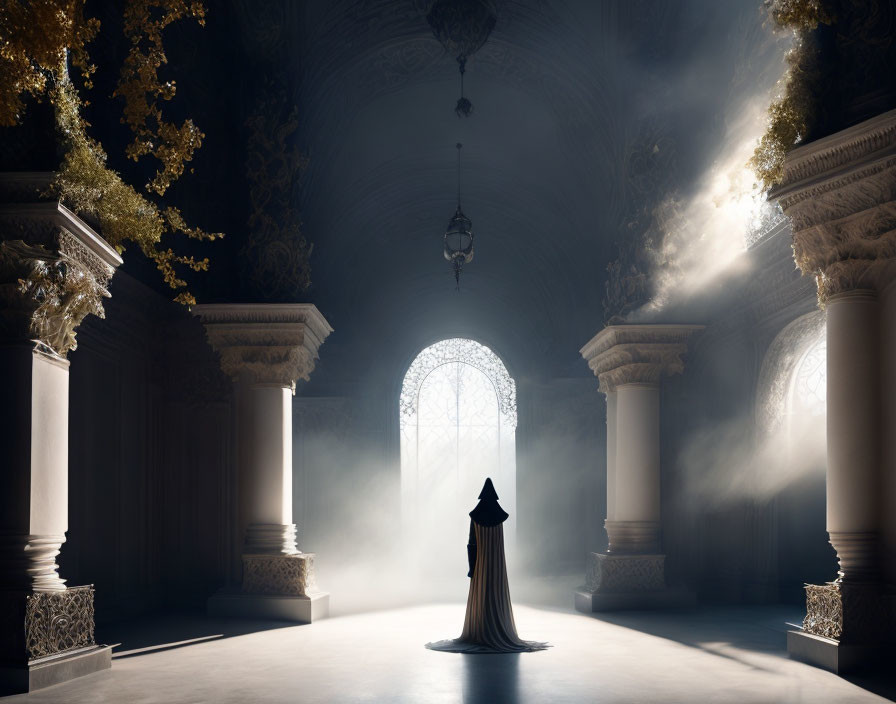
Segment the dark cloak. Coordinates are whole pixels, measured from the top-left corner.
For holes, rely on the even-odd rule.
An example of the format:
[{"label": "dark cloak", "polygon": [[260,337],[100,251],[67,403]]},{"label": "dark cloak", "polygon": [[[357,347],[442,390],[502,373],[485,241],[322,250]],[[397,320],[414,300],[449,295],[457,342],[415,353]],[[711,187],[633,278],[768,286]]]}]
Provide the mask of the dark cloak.
[{"label": "dark cloak", "polygon": [[426,644],[429,649],[451,652],[472,653],[508,653],[541,650],[549,647],[546,643],[523,641],[517,634],[510,597],[504,549],[503,523],[509,516],[500,506],[491,480],[487,479],[479,498],[479,504],[470,512],[471,524],[468,554],[471,578],[463,630],[460,637]]}]

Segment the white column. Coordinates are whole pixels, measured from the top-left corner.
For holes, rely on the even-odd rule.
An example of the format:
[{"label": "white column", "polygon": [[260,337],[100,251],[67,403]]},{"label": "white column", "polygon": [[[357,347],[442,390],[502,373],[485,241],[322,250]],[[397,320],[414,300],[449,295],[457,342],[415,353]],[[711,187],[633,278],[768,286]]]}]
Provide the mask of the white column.
[{"label": "white column", "polygon": [[607,411],[607,481],[606,500],[607,506],[606,521],[616,521],[616,470],[617,450],[616,446],[617,432],[617,396],[615,391],[608,391],[606,395]]},{"label": "white column", "polygon": [[608,519],[606,525],[610,541],[609,552],[631,552],[656,553],[660,551],[660,454],[659,421],[659,387],[655,384],[625,384],[617,387],[616,477],[615,502],[615,519]]},{"label": "white column", "polygon": [[657,325],[615,325],[606,327],[581,349],[581,353],[600,382],[600,391],[607,395],[607,515],[605,526],[608,538],[607,553],[590,553],[588,562],[585,588],[576,592],[576,609],[588,612],[615,609],[682,605],[691,601],[686,592],[665,589],[664,556],[661,552],[660,381],[663,376],[682,373],[688,338],[703,326]]},{"label": "white column", "polygon": [[[111,666],[111,648],[94,643],[93,586],[67,586],[58,573],[57,558],[66,539],[68,525],[69,351],[76,348],[76,329],[87,314],[103,316],[102,297],[108,297],[107,285],[121,259],[110,246],[71,212],[56,202],[0,204],[0,321],[0,449],[0,609],[5,616],[0,621],[0,686],[24,692]],[[48,182],[50,175],[24,175],[22,192],[33,192],[36,180]],[[4,187],[19,181],[19,175],[0,175]],[[34,660],[42,658],[39,675]]]},{"label": "white column", "polygon": [[3,384],[2,399],[5,420],[0,426],[0,443],[6,450],[2,488],[2,532],[0,536],[0,590],[63,591],[65,580],[59,577],[56,559],[65,540],[68,518],[68,415],[69,361],[41,352],[29,346],[6,346],[0,353],[4,373],[12,383]]},{"label": "white column", "polygon": [[884,517],[893,514],[893,506],[885,504],[884,460],[894,428],[884,426],[890,404],[882,391],[893,362],[881,353],[888,340],[878,301],[896,279],[896,168],[891,157],[896,145],[896,109],[788,151],[784,164],[782,182],[768,196],[777,202],[791,221],[794,260],[803,274],[816,278],[819,301],[827,310],[827,528],[840,564],[839,579],[822,585],[807,585],[807,613],[801,630],[787,633],[790,656],[840,672],[854,666],[891,636],[892,608],[881,578],[887,558],[880,551]]},{"label": "white column", "polygon": [[292,519],[292,388],[275,384],[250,384],[246,390],[247,409],[245,434],[247,466],[243,468],[247,475],[244,509],[247,523],[245,538],[244,552],[256,554],[295,554],[299,552],[296,546],[296,529]]},{"label": "white column", "polygon": [[209,609],[213,614],[264,617],[309,622],[327,614],[328,595],[316,589],[313,576],[314,553],[304,553],[298,549],[292,506],[292,403],[296,380],[310,378],[320,346],[332,330],[315,306],[308,304],[224,304],[194,306],[193,311],[203,321],[210,345],[219,353],[222,370],[235,382],[236,420],[240,515],[233,517],[244,530],[240,594],[226,590],[210,598]]},{"label": "white column", "polygon": [[833,295],[827,302],[827,433],[828,455],[827,480],[827,529],[839,560],[841,581],[862,581],[879,576],[877,553],[879,518],[878,496],[882,488],[880,480],[881,440],[879,304],[876,293],[866,290],[854,290]]},{"label": "white column", "polygon": [[[0,367],[3,371],[0,395],[0,445],[3,449],[3,466],[0,472],[0,590],[65,591],[65,581],[59,577],[56,559],[64,542],[68,519],[68,473],[69,351],[76,348],[76,328],[87,314],[103,315],[101,300],[109,295],[106,287],[121,259],[98,234],[58,202],[13,203],[0,205],[0,283],[5,292],[0,313],[4,322],[0,343]],[[33,180],[35,175],[5,174],[4,183]]]}]

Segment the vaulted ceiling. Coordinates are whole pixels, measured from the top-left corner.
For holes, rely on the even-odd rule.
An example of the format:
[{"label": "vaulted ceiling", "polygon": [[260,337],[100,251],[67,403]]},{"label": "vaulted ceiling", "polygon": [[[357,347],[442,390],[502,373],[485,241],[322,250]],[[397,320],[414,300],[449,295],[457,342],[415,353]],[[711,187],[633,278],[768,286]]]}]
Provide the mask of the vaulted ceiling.
[{"label": "vaulted ceiling", "polygon": [[[246,229],[241,210],[230,203],[244,186],[234,141],[263,81],[279,83],[299,112],[298,145],[310,160],[295,194],[307,236],[314,244],[311,287],[303,297],[317,304],[336,330],[322,354],[321,369],[350,365],[359,378],[371,373],[393,374],[426,344],[446,336],[468,335],[494,347],[516,375],[588,375],[576,350],[601,327],[606,265],[617,256],[617,242],[642,227],[644,215],[664,193],[686,187],[721,134],[724,108],[749,69],[750,45],[763,30],[758,0],[722,3],[708,0],[497,0],[497,24],[486,45],[468,62],[465,88],[475,107],[471,118],[457,118],[453,109],[460,90],[456,63],[433,37],[425,17],[430,0],[312,0],[280,3],[233,0],[228,4],[211,3],[207,32],[185,35],[170,55],[173,70],[180,55],[197,72],[218,71],[221,77],[178,81],[183,96],[194,90],[193,109],[210,121],[197,172],[206,182],[196,190],[196,203],[217,203],[231,240],[209,278],[207,298],[226,299]],[[463,142],[463,204],[475,232],[475,260],[464,269],[459,292],[442,254],[442,235],[455,207],[456,142]],[[393,359],[386,369],[377,360]]]}]

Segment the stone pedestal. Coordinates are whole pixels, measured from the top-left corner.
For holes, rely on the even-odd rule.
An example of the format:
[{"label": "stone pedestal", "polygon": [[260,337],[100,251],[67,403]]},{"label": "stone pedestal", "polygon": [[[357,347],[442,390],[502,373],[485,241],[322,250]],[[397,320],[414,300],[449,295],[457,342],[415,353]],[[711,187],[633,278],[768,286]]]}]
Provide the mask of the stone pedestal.
[{"label": "stone pedestal", "polygon": [[783,183],[771,193],[792,223],[795,261],[803,273],[817,277],[819,301],[827,310],[827,529],[841,567],[836,581],[824,585],[807,585],[807,614],[801,630],[788,633],[788,650],[793,657],[840,673],[868,664],[892,644],[896,618],[886,597],[880,540],[884,516],[892,513],[894,507],[885,505],[883,463],[885,439],[893,430],[883,428],[883,415],[880,295],[896,277],[896,113],[892,111],[792,151],[786,157]]},{"label": "stone pedestal", "polygon": [[[0,203],[0,365],[4,374],[0,389],[0,445],[3,449],[3,467],[0,473],[0,600],[4,617],[0,624],[0,693],[27,692],[110,666],[110,648],[94,643],[93,587],[68,587],[59,575],[56,560],[64,542],[68,521],[68,478],[69,350],[76,348],[76,328],[87,314],[103,315],[101,301],[120,258],[93,230],[63,206],[54,202]],[[21,195],[26,189],[11,174],[0,175],[0,196]],[[38,180],[33,174],[25,181],[32,184]]]},{"label": "stone pedestal", "polygon": [[0,607],[15,627],[5,634],[0,656],[0,695],[32,691],[111,667],[112,647],[95,643],[94,612],[94,591],[92,586],[65,588],[61,590],[21,592],[9,591],[0,593]]},{"label": "stone pedestal", "polygon": [[702,327],[682,325],[620,325],[606,327],[580,351],[600,381],[600,390],[607,395],[607,517],[605,523],[608,539],[608,552],[590,554],[585,586],[575,593],[576,609],[588,612],[604,610],[685,606],[693,603],[693,596],[683,590],[669,590],[665,582],[664,567],[665,557],[661,552],[659,382],[664,375],[681,373],[689,336]]},{"label": "stone pedestal", "polygon": [[328,615],[328,595],[316,589],[313,574],[313,554],[303,553],[297,548],[296,527],[292,519],[292,401],[296,379],[309,379],[320,346],[332,330],[313,304],[230,304],[194,306],[194,312],[204,323],[211,346],[219,353],[222,368],[236,383],[236,435],[239,475],[240,516],[235,517],[244,537],[240,560],[242,567],[239,585],[226,588],[209,599],[210,614],[281,619],[308,622]]},{"label": "stone pedestal", "polygon": [[243,566],[242,587],[243,593],[256,594],[272,594],[284,596],[306,596],[315,592],[313,565],[314,553],[300,553],[288,555],[244,554],[242,560]]}]

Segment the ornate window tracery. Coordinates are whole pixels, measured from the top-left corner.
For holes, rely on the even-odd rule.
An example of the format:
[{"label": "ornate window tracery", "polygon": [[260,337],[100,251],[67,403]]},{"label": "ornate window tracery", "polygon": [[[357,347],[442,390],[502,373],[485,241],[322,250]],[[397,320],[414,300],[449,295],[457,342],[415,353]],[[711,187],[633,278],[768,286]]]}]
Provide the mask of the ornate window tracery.
[{"label": "ornate window tracery", "polygon": [[806,352],[800,361],[795,372],[793,393],[794,411],[814,416],[824,415],[826,411],[826,359],[827,353],[826,338],[823,334]]},{"label": "ornate window tracery", "polygon": [[515,526],[515,470],[516,386],[500,358],[487,347],[471,339],[451,338],[433,344],[419,353],[406,372],[399,401],[401,460],[402,517],[406,546],[413,551],[412,562],[429,584],[438,583],[447,586],[453,578],[465,575],[464,553],[456,547],[465,544],[469,528],[466,516],[474,505],[485,478],[492,477],[503,507],[512,515],[505,526],[505,541],[511,551]]},{"label": "ornate window tracery", "polygon": [[465,364],[477,369],[487,377],[494,387],[502,419],[510,427],[516,427],[516,393],[515,382],[510,376],[500,358],[489,348],[473,340],[461,338],[450,338],[431,345],[419,353],[410,366],[405,376],[400,398],[401,421],[403,426],[411,421],[418,411],[420,389],[429,375],[443,365]]}]

